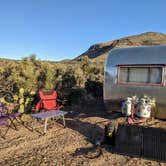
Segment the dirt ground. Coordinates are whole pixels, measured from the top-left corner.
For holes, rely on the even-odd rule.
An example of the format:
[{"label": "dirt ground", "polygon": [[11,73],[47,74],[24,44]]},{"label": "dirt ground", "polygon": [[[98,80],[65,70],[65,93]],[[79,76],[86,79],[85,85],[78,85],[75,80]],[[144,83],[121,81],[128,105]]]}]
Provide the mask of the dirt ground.
[{"label": "dirt ground", "polygon": [[[36,166],[41,165],[41,166],[50,165],[59,166],[63,165],[70,166],[80,165],[87,166],[108,166],[112,165],[121,166],[138,166],[142,165],[153,166],[162,166],[166,165],[166,163],[148,160],[147,159],[131,157],[122,155],[114,154],[111,151],[111,146],[107,145],[102,145],[102,153],[98,158],[90,159],[87,154],[89,150],[96,141],[102,139],[104,134],[104,125],[111,121],[110,120],[109,116],[103,111],[104,107],[103,102],[99,100],[97,103],[91,103],[77,107],[73,107],[67,108],[68,114],[66,117],[66,123],[67,127],[63,128],[61,121],[54,123],[51,120],[51,123],[46,134],[42,136],[41,132],[43,128],[39,129],[39,131],[33,131],[33,132],[21,125],[18,126],[18,131],[11,129],[7,132],[6,139],[0,138],[0,165],[4,166],[8,165],[12,166],[17,165],[17,166],[22,165]],[[0,127],[1,131],[5,131],[5,128]],[[29,117],[28,118],[29,119],[31,124],[32,119]],[[90,154],[94,156],[94,153]],[[37,124],[40,125],[39,121]]]}]

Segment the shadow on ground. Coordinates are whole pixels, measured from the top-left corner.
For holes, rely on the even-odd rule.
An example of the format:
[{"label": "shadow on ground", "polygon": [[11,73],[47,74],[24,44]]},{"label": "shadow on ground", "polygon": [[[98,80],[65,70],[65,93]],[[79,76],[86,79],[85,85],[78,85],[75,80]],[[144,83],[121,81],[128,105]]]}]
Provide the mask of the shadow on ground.
[{"label": "shadow on ground", "polygon": [[[105,125],[109,123],[111,119],[116,119],[118,118],[122,115],[118,113],[108,114],[105,110],[105,108],[103,100],[95,100],[97,101],[92,101],[87,103],[80,106],[78,106],[68,107],[67,112],[68,110],[68,115],[66,116],[66,120],[67,128],[70,128],[75,131],[80,133],[80,134],[84,136],[86,141],[92,145],[89,147],[84,147],[76,149],[74,153],[72,154],[73,156],[86,155],[90,153],[92,153],[90,158],[94,158],[101,154],[101,149],[98,149],[96,145],[99,144],[104,141],[104,129]],[[106,148],[107,150],[111,148]],[[103,147],[105,148],[105,144]]]}]

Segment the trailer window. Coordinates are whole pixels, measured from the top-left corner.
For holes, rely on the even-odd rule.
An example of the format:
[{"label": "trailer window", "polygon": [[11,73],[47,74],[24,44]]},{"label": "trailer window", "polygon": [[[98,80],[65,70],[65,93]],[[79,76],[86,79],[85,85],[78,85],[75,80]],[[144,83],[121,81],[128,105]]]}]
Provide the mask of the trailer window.
[{"label": "trailer window", "polygon": [[122,65],[118,66],[118,76],[117,83],[120,84],[140,85],[146,85],[153,86],[151,85],[158,86],[163,86],[164,84],[164,78],[163,80],[164,74],[164,66],[156,66],[158,65],[152,66],[125,66]]}]

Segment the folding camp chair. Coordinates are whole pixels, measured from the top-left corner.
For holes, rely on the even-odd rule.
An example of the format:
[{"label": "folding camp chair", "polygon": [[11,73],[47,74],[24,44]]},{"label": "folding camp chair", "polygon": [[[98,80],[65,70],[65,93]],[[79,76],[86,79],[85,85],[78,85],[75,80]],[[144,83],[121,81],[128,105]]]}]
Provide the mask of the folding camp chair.
[{"label": "folding camp chair", "polygon": [[13,121],[15,121],[13,120],[19,116],[19,113],[8,113],[8,111],[3,103],[0,102],[0,126],[4,126],[7,127],[7,128],[4,134],[1,135],[4,139],[10,127],[12,128],[12,125],[16,131],[17,129],[17,128]]},{"label": "folding camp chair", "polygon": [[39,93],[40,99],[36,106],[36,112],[37,112],[41,109],[46,110],[44,111],[53,110],[58,110],[63,107],[61,104],[61,107],[58,103],[57,94],[56,90],[55,92],[54,90],[52,94],[44,94],[44,92],[40,90]]},{"label": "folding camp chair", "polygon": [[5,136],[10,128],[11,127],[12,129],[12,125],[16,131],[17,129],[17,128],[14,122],[15,118],[17,121],[17,117],[21,116],[20,115],[20,113],[14,112],[10,112],[8,111],[9,107],[12,107],[10,106],[8,107],[4,104],[0,102],[0,126],[4,126],[8,128],[7,129],[4,134],[0,135],[4,138],[5,138]]}]

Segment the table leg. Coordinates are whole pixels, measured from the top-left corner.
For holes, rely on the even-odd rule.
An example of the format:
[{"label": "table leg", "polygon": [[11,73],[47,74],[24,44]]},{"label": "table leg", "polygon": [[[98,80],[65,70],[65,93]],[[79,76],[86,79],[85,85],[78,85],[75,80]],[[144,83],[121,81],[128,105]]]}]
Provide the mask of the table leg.
[{"label": "table leg", "polygon": [[62,115],[63,121],[64,128],[66,126],[65,122],[65,118],[64,115]]},{"label": "table leg", "polygon": [[44,129],[44,133],[46,133],[47,129],[47,124],[48,118],[45,118],[45,122]]}]

